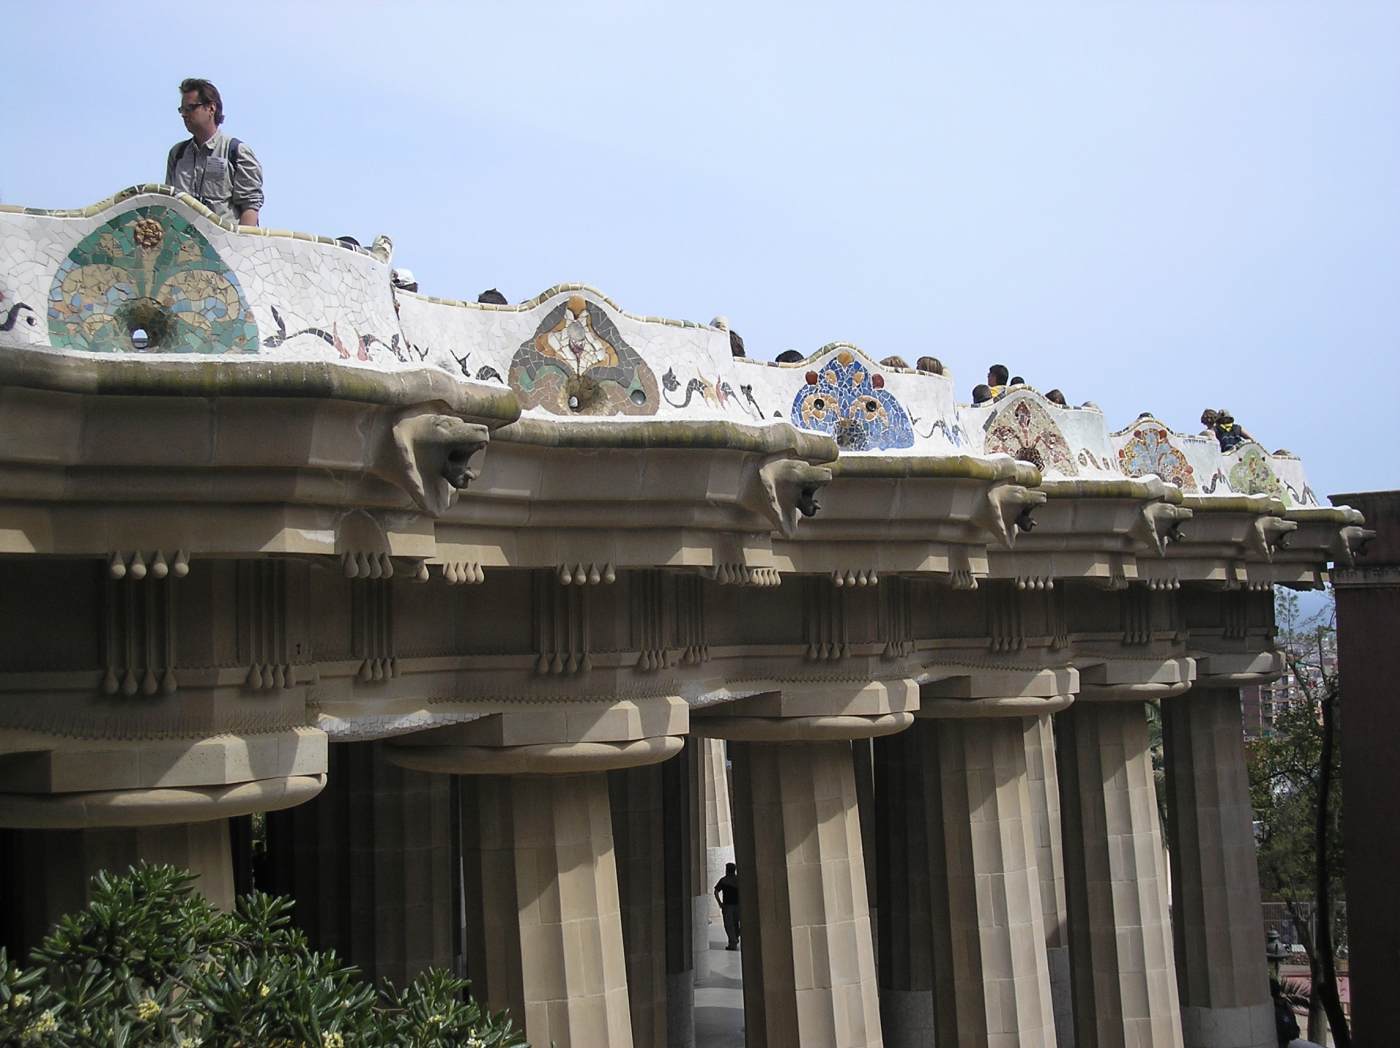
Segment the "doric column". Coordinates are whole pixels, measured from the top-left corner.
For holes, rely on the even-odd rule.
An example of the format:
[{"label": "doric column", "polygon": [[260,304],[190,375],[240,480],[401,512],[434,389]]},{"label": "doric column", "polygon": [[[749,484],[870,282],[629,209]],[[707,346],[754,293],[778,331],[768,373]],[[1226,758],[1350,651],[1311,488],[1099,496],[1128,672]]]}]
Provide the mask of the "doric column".
[{"label": "doric column", "polygon": [[695,891],[694,825],[698,814],[694,806],[692,786],[697,749],[688,737],[681,753],[661,764],[665,921],[667,1048],[694,1048],[694,1001],[695,977],[692,936]]},{"label": "doric column", "polygon": [[1202,688],[1199,683],[1189,693],[1162,704],[1170,824],[1174,943],[1185,1048],[1270,1048],[1275,1042],[1273,1012],[1269,991],[1255,844],[1242,734],[1239,687]]},{"label": "doric column", "polygon": [[737,805],[736,848],[738,855],[747,1044],[767,1048],[822,1046],[849,1048],[881,1044],[876,980],[855,787],[849,742],[836,741],[807,743],[732,742]]},{"label": "doric column", "polygon": [[665,855],[663,846],[662,765],[648,765],[608,772],[627,988],[634,1048],[651,1048],[667,1044]]},{"label": "doric column", "polygon": [[219,908],[231,909],[235,898],[227,818],[165,826],[71,830],[12,830],[4,833],[6,875],[2,878],[11,897],[4,900],[6,933],[3,943],[22,959],[62,915],[85,907],[90,898],[90,878],[102,869],[118,875],[140,861],[177,866],[191,870],[197,877],[195,887]]},{"label": "doric column", "polygon": [[406,770],[388,761],[380,742],[331,745],[327,787],[314,802],[267,816],[271,889],[296,899],[294,918],[318,948],[333,949],[372,977],[402,986],[428,967],[453,967],[453,924],[456,919],[450,858],[450,779],[445,775]]},{"label": "doric column", "polygon": [[464,893],[467,901],[467,957],[474,993],[492,1010],[507,1008],[523,1025],[531,1043],[579,1047],[633,1044],[607,780],[603,773],[570,775],[467,776],[462,779]]},{"label": "doric column", "polygon": [[1057,733],[1076,1041],[1078,1048],[1126,1048],[1149,1044],[1155,1048],[1181,1048],[1182,1036],[1167,903],[1166,879],[1143,700],[1147,696],[1129,686],[1118,692],[1108,688],[1084,689],[1075,705],[1060,715]]},{"label": "doric column", "polygon": [[904,683],[872,682],[864,685],[767,694],[736,705],[737,715],[715,711],[692,721],[693,733],[728,739],[734,774],[736,860],[738,864],[746,1043],[753,1048],[860,1048],[882,1044],[876,974],[850,741],[904,731],[911,723],[918,692]]},{"label": "doric column", "polygon": [[[529,712],[503,714],[394,741],[391,759],[409,768],[461,773],[463,893],[467,903],[465,949],[473,993],[491,1010],[510,1009],[533,1044],[580,1048],[603,1045],[631,1048],[633,1041],[608,772],[656,763],[680,753],[687,709],[677,699],[642,709],[628,702],[595,709],[578,708],[569,717]],[[649,878],[637,874],[638,940],[651,939],[635,955],[664,995],[664,968],[658,976],[652,948],[665,933],[656,920]],[[628,851],[639,854],[661,843],[655,831],[658,795],[653,782],[629,805]],[[663,1014],[647,1013],[647,1027],[664,1037]]]},{"label": "doric column", "polygon": [[705,896],[708,901],[710,920],[719,921],[720,914],[712,892],[714,884],[724,875],[726,864],[734,862],[735,848],[731,817],[732,809],[729,778],[726,765],[726,748],[723,739],[707,738],[701,744],[703,803],[706,873]]},{"label": "doric column", "polygon": [[1042,917],[1058,1048],[1071,1048],[1074,1044],[1072,994],[1069,957],[1059,785],[1055,751],[1054,728],[1051,715],[1044,714],[1024,721],[1028,787],[1031,801],[1031,819],[1035,844],[1036,865],[1040,880]]}]

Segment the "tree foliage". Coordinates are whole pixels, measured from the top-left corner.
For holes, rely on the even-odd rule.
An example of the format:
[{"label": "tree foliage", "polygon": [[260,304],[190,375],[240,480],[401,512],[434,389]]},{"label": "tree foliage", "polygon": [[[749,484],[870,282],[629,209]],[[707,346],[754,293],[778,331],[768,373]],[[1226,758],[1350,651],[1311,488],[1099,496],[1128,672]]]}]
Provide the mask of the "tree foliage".
[{"label": "tree foliage", "polygon": [[255,892],[239,899],[234,913],[223,913],[194,891],[192,875],[175,867],[140,865],[121,877],[100,873],[94,878],[90,903],[84,910],[65,916],[21,968],[0,951],[0,1044],[58,1048],[346,1048],[506,1048],[525,1044],[505,1015],[488,1015],[463,995],[466,982],[441,971],[428,971],[402,990],[376,988],[332,952],[315,951],[290,921],[292,901]]}]

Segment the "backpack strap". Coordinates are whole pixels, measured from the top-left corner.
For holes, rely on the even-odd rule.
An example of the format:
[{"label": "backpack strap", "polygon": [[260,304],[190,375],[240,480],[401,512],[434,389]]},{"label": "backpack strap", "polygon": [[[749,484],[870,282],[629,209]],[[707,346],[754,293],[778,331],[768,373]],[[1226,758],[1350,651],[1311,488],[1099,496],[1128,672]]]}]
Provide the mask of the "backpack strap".
[{"label": "backpack strap", "polygon": [[191,139],[185,139],[178,144],[175,150],[174,157],[174,163],[177,164],[181,161],[188,149]]},{"label": "backpack strap", "polygon": [[230,186],[234,177],[236,177],[239,160],[241,143],[239,139],[235,138],[230,138],[230,142],[228,154],[230,169]]}]

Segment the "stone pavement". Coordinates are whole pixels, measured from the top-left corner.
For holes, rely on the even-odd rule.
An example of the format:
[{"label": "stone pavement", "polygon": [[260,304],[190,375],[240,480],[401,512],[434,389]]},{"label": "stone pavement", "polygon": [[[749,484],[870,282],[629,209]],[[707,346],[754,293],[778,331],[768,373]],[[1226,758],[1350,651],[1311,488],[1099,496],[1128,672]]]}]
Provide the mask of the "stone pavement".
[{"label": "stone pavement", "polygon": [[741,951],[725,951],[725,938],[721,924],[716,921],[709,925],[709,949],[705,971],[696,981],[694,1015],[696,1048],[741,1048],[745,1045]]}]

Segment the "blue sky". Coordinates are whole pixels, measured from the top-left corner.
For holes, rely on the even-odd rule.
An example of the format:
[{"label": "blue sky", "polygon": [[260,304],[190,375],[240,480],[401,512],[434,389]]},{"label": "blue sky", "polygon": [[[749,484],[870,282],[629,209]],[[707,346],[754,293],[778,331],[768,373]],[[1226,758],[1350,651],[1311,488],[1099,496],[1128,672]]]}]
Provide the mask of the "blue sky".
[{"label": "blue sky", "polygon": [[1115,429],[1146,409],[1188,429],[1206,404],[1224,404],[1268,446],[1301,454],[1318,493],[1400,487],[1394,402],[1400,367],[1400,3],[1146,2],[1127,3],[792,4],[188,5],[10,4],[0,94],[6,115],[0,199],[32,206],[82,206],[136,181],[159,181],[167,148],[182,135],[175,86],[184,75],[208,76],[224,91],[228,131],[253,145],[268,172],[264,224],[369,239],[387,231],[427,293],[467,298],[494,284],[515,302],[563,280],[593,283],[629,310],[705,321],[723,312],[758,357],[849,339],[876,356],[936,354],[954,371],[962,396],[997,359],[1039,386],[1100,404]]}]

